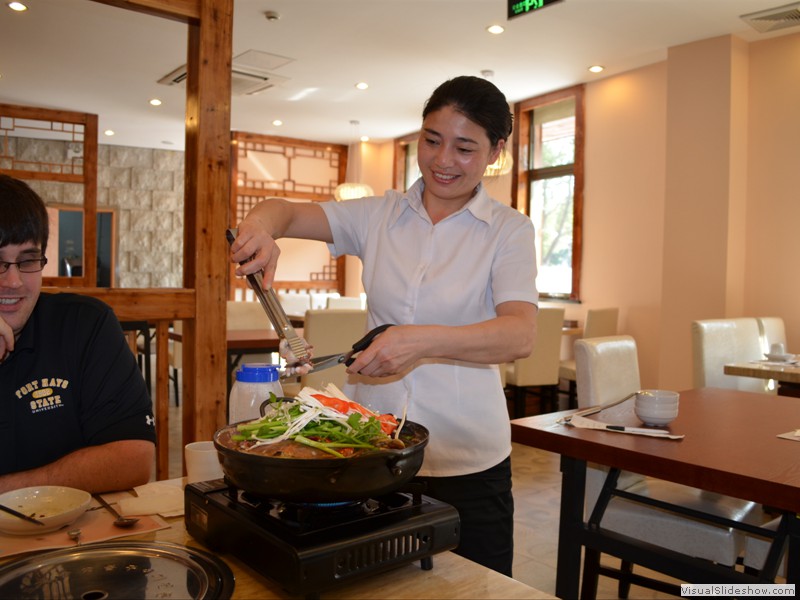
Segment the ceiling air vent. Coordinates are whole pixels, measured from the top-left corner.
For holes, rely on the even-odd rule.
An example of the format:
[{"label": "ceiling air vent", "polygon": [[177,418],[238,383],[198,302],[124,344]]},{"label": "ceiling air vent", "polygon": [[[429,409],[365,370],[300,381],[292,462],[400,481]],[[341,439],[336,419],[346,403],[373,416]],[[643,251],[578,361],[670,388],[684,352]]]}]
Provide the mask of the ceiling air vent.
[{"label": "ceiling air vent", "polygon": [[770,9],[747,14],[740,16],[743,20],[755,29],[761,32],[767,32],[800,25],[800,2],[790,4]]},{"label": "ceiling air vent", "polygon": [[[233,59],[231,79],[232,91],[232,96],[251,95],[258,93],[288,80],[288,78],[277,76],[267,71],[266,68],[277,68],[292,61],[288,58],[257,51],[250,50],[239,55]],[[187,76],[187,65],[183,65],[158,80],[158,83],[166,85],[179,85],[184,84]]]}]

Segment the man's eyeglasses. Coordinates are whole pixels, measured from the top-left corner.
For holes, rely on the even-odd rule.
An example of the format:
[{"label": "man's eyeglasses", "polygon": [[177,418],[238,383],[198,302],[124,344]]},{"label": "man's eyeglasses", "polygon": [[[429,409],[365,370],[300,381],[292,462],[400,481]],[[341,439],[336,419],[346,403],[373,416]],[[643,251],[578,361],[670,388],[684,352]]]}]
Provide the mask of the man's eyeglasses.
[{"label": "man's eyeglasses", "polygon": [[12,265],[17,265],[19,271],[23,273],[33,273],[42,271],[47,263],[47,257],[41,257],[43,258],[30,259],[14,262],[0,261],[0,274],[6,273]]}]

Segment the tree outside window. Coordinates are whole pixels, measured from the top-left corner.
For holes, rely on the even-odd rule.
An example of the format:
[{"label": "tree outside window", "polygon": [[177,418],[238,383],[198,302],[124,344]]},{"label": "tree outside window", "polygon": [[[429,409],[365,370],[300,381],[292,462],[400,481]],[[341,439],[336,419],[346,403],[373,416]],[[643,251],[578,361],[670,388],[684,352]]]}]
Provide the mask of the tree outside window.
[{"label": "tree outside window", "polygon": [[521,211],[530,216],[537,231],[537,260],[539,272],[537,286],[543,298],[579,300],[583,172],[583,87],[579,86],[520,102],[515,107],[515,153],[519,167],[515,175],[517,179],[512,191],[514,205]]}]

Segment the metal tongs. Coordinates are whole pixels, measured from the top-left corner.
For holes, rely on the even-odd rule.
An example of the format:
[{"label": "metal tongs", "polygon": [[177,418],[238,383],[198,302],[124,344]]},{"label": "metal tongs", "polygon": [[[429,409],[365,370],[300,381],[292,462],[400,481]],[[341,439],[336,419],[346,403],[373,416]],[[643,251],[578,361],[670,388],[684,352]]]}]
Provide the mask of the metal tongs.
[{"label": "metal tongs", "polygon": [[[264,290],[262,274],[258,273],[248,274],[246,277],[279,337],[286,340],[298,364],[313,364],[307,349],[305,341],[298,335],[282,307],[274,289],[270,286]],[[228,241],[231,245],[238,234],[238,228],[231,228],[226,231]]]}]

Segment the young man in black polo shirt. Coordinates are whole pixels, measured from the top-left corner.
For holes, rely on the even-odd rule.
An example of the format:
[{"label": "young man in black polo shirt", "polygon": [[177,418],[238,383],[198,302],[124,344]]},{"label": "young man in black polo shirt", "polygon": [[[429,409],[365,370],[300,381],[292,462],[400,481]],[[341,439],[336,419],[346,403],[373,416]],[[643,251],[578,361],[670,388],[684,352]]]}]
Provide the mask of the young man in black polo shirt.
[{"label": "young man in black polo shirt", "polygon": [[96,299],[72,294],[41,294],[41,285],[49,232],[47,211],[40,197],[23,182],[0,173],[0,492],[37,485],[62,485],[94,492],[126,489],[149,482],[155,451],[155,429],[151,400],[118,321],[110,308]]}]

